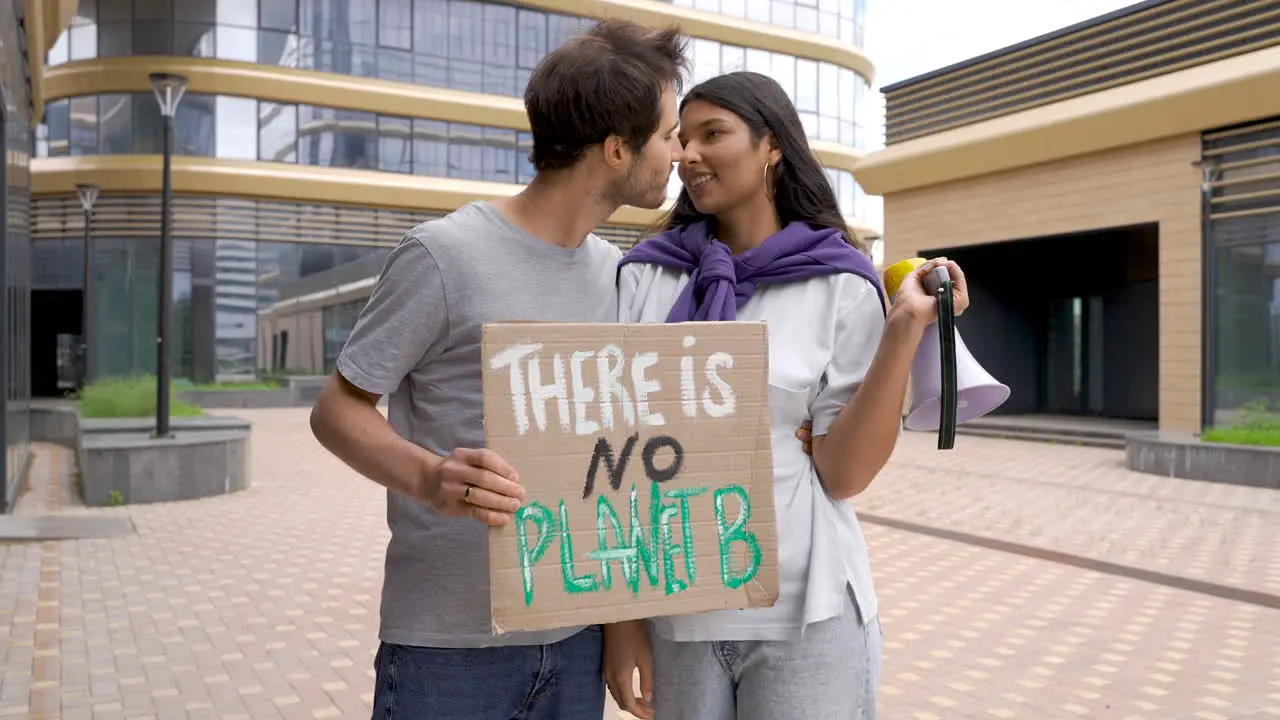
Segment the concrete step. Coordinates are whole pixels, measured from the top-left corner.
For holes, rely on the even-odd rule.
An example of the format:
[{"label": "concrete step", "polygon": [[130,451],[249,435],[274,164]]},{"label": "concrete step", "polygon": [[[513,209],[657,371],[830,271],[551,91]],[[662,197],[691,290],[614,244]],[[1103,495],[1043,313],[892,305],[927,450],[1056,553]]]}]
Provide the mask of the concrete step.
[{"label": "concrete step", "polygon": [[962,435],[1032,441],[1055,444],[1116,449],[1125,449],[1126,442],[1123,436],[1115,433],[1081,432],[1062,430],[1047,430],[1041,429],[984,426],[972,422],[957,427],[957,434]]},{"label": "concrete step", "polygon": [[1034,421],[1019,422],[997,417],[984,417],[966,423],[959,427],[964,428],[997,431],[1029,432],[1034,433],[1047,433],[1072,437],[1125,440],[1125,430],[1105,425],[1092,426],[1084,423],[1076,424],[1043,423]]}]

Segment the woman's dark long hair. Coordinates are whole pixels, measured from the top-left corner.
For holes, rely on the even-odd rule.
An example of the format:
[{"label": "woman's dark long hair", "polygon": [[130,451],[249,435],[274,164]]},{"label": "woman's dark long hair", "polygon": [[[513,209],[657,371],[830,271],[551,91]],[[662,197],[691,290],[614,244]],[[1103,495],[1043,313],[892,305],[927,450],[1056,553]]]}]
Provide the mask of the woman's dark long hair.
[{"label": "woman's dark long hair", "polygon": [[[794,221],[803,221],[815,227],[831,228],[840,231],[847,242],[865,253],[862,243],[849,229],[840,210],[835,193],[822,167],[810,149],[803,125],[794,106],[780,85],[770,77],[755,72],[739,71],[712,78],[693,87],[681,101],[680,112],[690,101],[701,100],[736,114],[746,123],[756,143],[771,133],[783,155],[774,174],[774,206],[782,227]],[[665,230],[707,219],[714,227],[714,218],[698,211],[683,187],[674,206],[663,224]]]}]

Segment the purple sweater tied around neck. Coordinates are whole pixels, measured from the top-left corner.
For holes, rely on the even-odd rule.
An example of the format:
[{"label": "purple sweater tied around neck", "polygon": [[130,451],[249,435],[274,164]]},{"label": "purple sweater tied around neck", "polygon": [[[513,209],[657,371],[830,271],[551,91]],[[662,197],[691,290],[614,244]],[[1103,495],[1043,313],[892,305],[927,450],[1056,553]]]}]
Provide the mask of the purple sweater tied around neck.
[{"label": "purple sweater tied around neck", "polygon": [[792,222],[758,246],[735,256],[724,243],[708,236],[706,221],[699,221],[666,231],[636,245],[619,263],[648,263],[690,273],[691,277],[669,312],[666,322],[703,321],[731,321],[760,285],[794,282],[829,274],[850,273],[865,279],[875,287],[883,310],[887,310],[884,292],[872,261],[845,241],[839,231],[831,228],[815,228],[803,222]]}]

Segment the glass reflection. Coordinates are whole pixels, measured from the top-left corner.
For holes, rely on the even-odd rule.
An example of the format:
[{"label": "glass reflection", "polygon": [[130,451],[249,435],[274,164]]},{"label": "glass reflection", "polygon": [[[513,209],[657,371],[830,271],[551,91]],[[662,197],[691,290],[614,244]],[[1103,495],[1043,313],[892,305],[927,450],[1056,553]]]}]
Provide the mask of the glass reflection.
[{"label": "glass reflection", "polygon": [[230,239],[218,239],[213,242],[215,275],[214,321],[216,346],[216,376],[222,378],[233,376],[254,376],[258,370],[256,364],[258,251],[256,242]]},{"label": "glass reflection", "polygon": [[1265,408],[1280,415],[1280,213],[1215,221],[1215,235],[1218,242],[1233,235],[1246,234],[1254,238],[1272,240],[1231,246],[1217,250],[1215,291],[1215,374],[1213,386],[1216,425],[1229,425],[1239,422],[1250,407]]},{"label": "glass reflection", "polygon": [[[133,103],[131,95],[118,94],[99,96],[98,101],[100,113],[99,131],[100,135],[100,153],[105,154],[121,154],[133,152]],[[60,103],[53,103],[51,108]]]},{"label": "glass reflection", "polygon": [[295,105],[265,102],[258,103],[258,118],[259,134],[258,139],[259,159],[276,162],[297,162],[297,137],[298,109]]},{"label": "glass reflection", "polygon": [[221,158],[253,160],[258,158],[258,126],[256,122],[258,103],[255,99],[226,96],[216,96],[214,104],[216,119],[214,126],[216,155]]},{"label": "glass reflection", "polygon": [[[245,379],[268,372],[316,374],[331,370],[334,354],[350,329],[351,313],[364,301],[394,242],[391,238],[432,215],[388,210],[388,215],[345,206],[278,203],[244,198],[217,198],[210,204],[197,203],[205,222],[175,226],[172,346],[175,379],[202,383]],[[92,353],[99,377],[154,372],[154,331],[159,243],[155,232],[136,233],[131,222],[99,224],[92,243],[95,284],[90,302],[96,330]],[[35,243],[35,285],[42,290],[81,290],[79,227],[65,222],[65,237],[44,237]],[[307,242],[260,241],[244,237],[248,232],[276,236],[284,226],[305,223]],[[110,199],[125,204],[99,210],[119,218],[122,207],[142,208],[141,213],[154,217],[158,210],[158,197]],[[596,230],[604,237],[625,245],[635,241],[635,229],[605,226]],[[386,241],[353,242],[351,230]],[[179,197],[179,217],[192,208]],[[490,145],[477,150],[483,158]],[[59,212],[77,214],[70,206]]]},{"label": "glass reflection", "polygon": [[298,109],[298,125],[297,130],[298,160],[299,164],[368,169],[377,168],[377,140],[378,128],[375,114],[302,105]]},{"label": "glass reflection", "polygon": [[[40,156],[116,154],[158,154],[162,152],[162,123],[157,102],[151,93],[138,93],[127,95],[117,94],[79,97],[53,102],[47,106],[45,119],[47,146]],[[179,107],[174,122],[174,153],[178,155],[211,156],[215,153],[215,96],[188,94]]]},{"label": "glass reflection", "polygon": [[[175,378],[199,382],[252,377],[259,374],[258,311],[278,301],[326,290],[376,275],[390,247],[289,243],[265,243],[248,240],[177,238],[174,247],[172,352]],[[93,243],[95,287],[92,305],[97,329],[93,351],[98,372],[102,377],[155,372],[154,338],[158,245],[156,238],[96,237]],[[43,240],[37,246],[46,256],[58,243]],[[64,279],[79,288],[79,279],[45,276],[46,281]]]},{"label": "glass reflection", "polygon": [[364,300],[357,300],[326,307],[322,310],[323,340],[323,366],[325,374],[330,374],[334,371],[338,355],[353,330],[360,311],[364,305]]},{"label": "glass reflection", "polygon": [[379,148],[378,170],[405,173],[412,173],[412,128],[410,119],[397,117],[379,116],[377,129]]}]

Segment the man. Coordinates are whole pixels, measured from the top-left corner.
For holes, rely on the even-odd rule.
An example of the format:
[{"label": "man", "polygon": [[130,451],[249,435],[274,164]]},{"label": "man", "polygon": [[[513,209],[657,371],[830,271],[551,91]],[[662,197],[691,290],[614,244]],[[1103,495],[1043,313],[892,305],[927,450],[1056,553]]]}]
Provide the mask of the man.
[{"label": "man", "polygon": [[[600,720],[605,702],[599,627],[491,635],[490,626],[487,525],[506,525],[524,497],[515,468],[483,446],[480,333],[482,323],[500,321],[616,321],[616,268],[621,252],[591,232],[623,204],[657,209],[678,152],[676,97],[686,65],[685,40],[675,28],[656,32],[628,22],[606,21],[549,54],[531,76],[524,98],[533,138],[532,162],[537,175],[521,193],[500,202],[473,202],[446,217],[417,226],[393,250],[311,415],[316,439],[351,467],[388,489],[388,522],[392,534],[386,557],[373,718],[519,718],[523,720]],[[389,393],[389,424],[375,407],[379,398]]]}]

